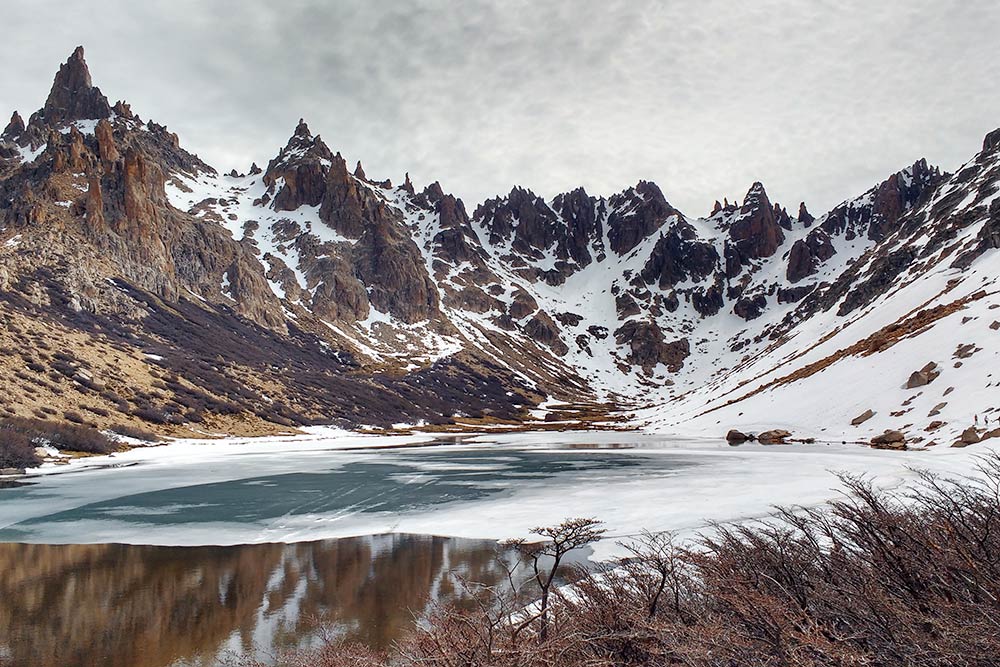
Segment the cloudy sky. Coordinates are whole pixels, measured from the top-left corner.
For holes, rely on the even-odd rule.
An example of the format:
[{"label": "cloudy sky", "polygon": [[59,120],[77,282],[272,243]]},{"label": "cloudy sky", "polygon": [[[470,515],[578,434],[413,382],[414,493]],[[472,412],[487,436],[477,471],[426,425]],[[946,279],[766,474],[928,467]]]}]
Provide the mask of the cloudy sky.
[{"label": "cloudy sky", "polygon": [[583,184],[593,194],[609,194],[644,178],[657,181],[672,204],[691,214],[705,214],[716,198],[742,196],[754,179],[764,182],[772,198],[791,208],[804,198],[817,214],[922,156],[951,171],[979,149],[984,134],[1000,125],[999,3],[993,0],[776,1],[519,0],[299,1],[23,1],[3,3],[4,40],[0,40],[0,113],[29,112],[42,105],[56,69],[78,43],[84,45],[94,80],[111,100],[126,99],[143,118],[153,118],[179,133],[182,144],[222,170],[268,160],[287,139],[300,116],[350,161],[361,159],[370,177],[398,179],[407,169],[418,186],[437,180],[471,204],[520,183],[546,196]]}]

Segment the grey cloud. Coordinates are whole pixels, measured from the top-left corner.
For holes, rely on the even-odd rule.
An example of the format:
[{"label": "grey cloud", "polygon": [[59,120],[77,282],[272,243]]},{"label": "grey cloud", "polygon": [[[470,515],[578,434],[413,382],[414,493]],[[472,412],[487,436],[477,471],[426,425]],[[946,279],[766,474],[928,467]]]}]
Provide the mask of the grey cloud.
[{"label": "grey cloud", "polygon": [[111,99],[126,98],[141,115],[168,124],[188,146],[222,170],[268,160],[283,144],[300,116],[349,160],[361,159],[370,175],[398,179],[408,170],[418,184],[437,180],[471,204],[522,183],[547,196],[579,185],[606,195],[643,178],[657,180],[673,204],[692,214],[704,213],[715,198],[741,196],[752,181],[763,180],[773,198],[791,207],[804,198],[815,213],[857,193],[921,156],[952,170],[974,153],[984,133],[1000,124],[994,27],[1000,22],[1000,5],[992,1],[797,2],[770,0],[749,3],[709,0],[698,3],[639,0],[557,2],[497,1],[331,2],[128,2],[123,0],[77,3],[48,1],[11,3],[6,8],[0,109],[29,111],[40,106],[55,70],[78,42],[85,45],[95,80]]}]

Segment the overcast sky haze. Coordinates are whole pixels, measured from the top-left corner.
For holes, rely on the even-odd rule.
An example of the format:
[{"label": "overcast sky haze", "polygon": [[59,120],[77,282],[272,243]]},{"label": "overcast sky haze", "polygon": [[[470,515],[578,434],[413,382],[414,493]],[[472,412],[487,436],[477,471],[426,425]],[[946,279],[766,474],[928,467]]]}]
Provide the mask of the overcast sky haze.
[{"label": "overcast sky haze", "polygon": [[43,103],[55,72],[77,44],[84,45],[94,81],[111,100],[125,99],[140,116],[168,125],[188,148],[222,171],[268,161],[286,141],[300,116],[352,164],[361,158],[369,177],[399,179],[407,169],[418,188],[435,179],[469,206],[520,183],[547,197],[583,184],[591,194],[610,194],[643,179],[656,180],[670,202],[691,215],[705,215],[715,198],[742,196],[753,181],[762,180],[772,198],[793,209],[803,198],[815,214],[859,193],[921,156],[951,171],[978,151],[984,134],[1000,125],[1000,3],[995,0],[759,1],[656,2],[637,0],[402,2],[149,1],[60,2],[36,0],[4,3],[0,113],[20,110],[25,117]]}]

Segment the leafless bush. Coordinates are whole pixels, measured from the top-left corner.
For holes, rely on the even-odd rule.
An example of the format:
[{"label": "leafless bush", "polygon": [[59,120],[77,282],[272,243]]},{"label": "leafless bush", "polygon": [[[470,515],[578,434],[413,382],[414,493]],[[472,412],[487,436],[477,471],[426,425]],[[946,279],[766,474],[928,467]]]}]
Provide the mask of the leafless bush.
[{"label": "leafless bush", "polygon": [[41,460],[35,453],[35,446],[25,434],[6,427],[7,419],[0,423],[0,468],[25,469],[41,465]]},{"label": "leafless bush", "polygon": [[38,419],[16,418],[7,419],[0,423],[0,428],[6,433],[19,433],[32,442],[33,446],[47,443],[59,449],[96,454],[106,454],[115,450],[116,446],[112,440],[96,429],[89,426]]},{"label": "leafless bush", "polygon": [[[615,665],[754,666],[844,667],[849,666],[994,667],[1000,663],[1000,454],[983,459],[977,474],[954,480],[923,472],[917,485],[902,491],[881,491],[863,478],[843,476],[844,495],[820,508],[783,509],[768,521],[751,525],[720,525],[695,544],[680,546],[667,534],[646,534],[627,545],[627,556],[564,588],[546,588],[549,570],[533,565],[530,580],[539,596],[548,591],[548,603],[525,606],[517,594],[523,586],[513,579],[503,588],[474,590],[478,603],[471,611],[442,606],[400,643],[392,657],[343,654],[360,662],[303,662],[294,665],[429,665],[437,667],[532,667],[537,666],[598,667]],[[556,540],[570,529],[567,524],[549,529],[548,547],[513,543],[530,564],[543,548],[557,554]],[[597,524],[587,519],[577,534],[585,545]]]}]

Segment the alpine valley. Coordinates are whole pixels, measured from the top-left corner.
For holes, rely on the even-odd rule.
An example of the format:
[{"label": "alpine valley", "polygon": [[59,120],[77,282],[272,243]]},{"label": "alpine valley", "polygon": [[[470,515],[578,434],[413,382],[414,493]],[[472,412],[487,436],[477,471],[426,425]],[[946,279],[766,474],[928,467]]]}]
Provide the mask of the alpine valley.
[{"label": "alpine valley", "polygon": [[269,162],[222,174],[183,147],[179,137],[120,102],[112,104],[92,81],[81,47],[60,68],[44,105],[25,120],[15,111],[0,140],[0,365],[4,380],[0,416],[71,420],[102,428],[125,424],[173,435],[275,433],[306,425],[437,430],[623,428],[723,437],[729,431],[787,430],[793,438],[868,441],[890,429],[912,446],[967,444],[999,433],[1000,401],[1000,130],[992,132],[953,173],[919,159],[824,213],[809,211],[805,203],[771,201],[762,183],[752,183],[742,200],[717,202],[707,216],[679,211],[669,203],[669,190],[647,180],[607,197],[577,189],[546,200],[523,186],[471,206],[440,185],[390,181],[341,156],[302,120]]}]

